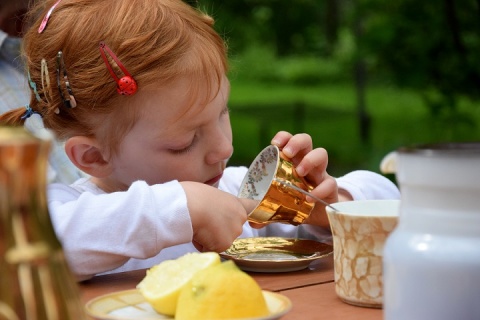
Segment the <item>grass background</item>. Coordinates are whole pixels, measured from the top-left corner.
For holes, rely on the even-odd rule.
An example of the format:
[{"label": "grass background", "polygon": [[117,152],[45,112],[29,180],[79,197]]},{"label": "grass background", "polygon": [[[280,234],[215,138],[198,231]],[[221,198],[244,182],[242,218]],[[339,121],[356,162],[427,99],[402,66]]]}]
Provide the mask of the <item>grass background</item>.
[{"label": "grass background", "polygon": [[329,165],[328,170],[331,175],[340,176],[352,170],[363,169],[379,172],[379,165],[384,155],[402,146],[434,142],[480,140],[480,110],[478,102],[462,101],[456,112],[434,118],[429,112],[418,93],[379,83],[368,86],[366,99],[367,111],[372,119],[369,141],[361,142],[356,107],[356,95],[353,82],[347,79],[332,81],[318,81],[314,84],[304,84],[246,79],[240,77],[231,77],[231,90],[230,105],[235,151],[229,165],[249,165],[261,149],[268,145],[274,134],[281,129],[294,133],[305,132],[312,136],[315,147],[325,147],[329,154]]}]

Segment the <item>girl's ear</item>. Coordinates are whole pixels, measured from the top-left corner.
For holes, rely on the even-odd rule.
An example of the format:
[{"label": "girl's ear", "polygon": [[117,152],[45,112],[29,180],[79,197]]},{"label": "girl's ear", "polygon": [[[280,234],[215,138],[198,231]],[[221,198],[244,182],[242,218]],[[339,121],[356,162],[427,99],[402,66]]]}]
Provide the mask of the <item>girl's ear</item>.
[{"label": "girl's ear", "polygon": [[75,136],[68,139],[65,143],[65,150],[67,155],[76,167],[93,177],[103,178],[109,175],[112,170],[109,162],[105,159],[103,154],[96,139],[83,136]]}]

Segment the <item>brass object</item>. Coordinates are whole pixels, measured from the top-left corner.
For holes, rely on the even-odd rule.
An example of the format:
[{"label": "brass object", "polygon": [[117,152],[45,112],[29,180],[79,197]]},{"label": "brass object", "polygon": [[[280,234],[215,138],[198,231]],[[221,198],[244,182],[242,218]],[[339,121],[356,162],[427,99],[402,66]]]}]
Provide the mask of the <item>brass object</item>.
[{"label": "brass object", "polygon": [[34,136],[21,127],[0,127],[0,293],[0,319],[11,320],[25,319],[30,320],[52,320],[85,319],[83,306],[80,301],[76,282],[67,265],[61,245],[56,236],[49,215],[46,198],[46,172],[48,155],[51,143],[51,134],[46,129],[38,136]]},{"label": "brass object", "polygon": [[[258,201],[258,205],[248,216],[249,221],[262,224],[267,224],[275,222],[286,223],[294,225],[298,225],[304,222],[310,214],[314,206],[314,202],[306,201],[306,194],[314,188],[303,179],[296,173],[293,163],[274,145],[270,145],[261,151],[252,163],[241,185],[239,195],[240,198],[246,198]],[[298,189],[305,190],[299,193]],[[296,188],[289,187],[293,184]]]},{"label": "brass object", "polygon": [[286,238],[278,237],[253,237],[251,238],[240,238],[235,240],[230,248],[220,254],[221,258],[233,260],[238,267],[245,271],[260,272],[287,272],[301,270],[306,268],[314,261],[328,256],[333,254],[333,245],[309,239]]}]

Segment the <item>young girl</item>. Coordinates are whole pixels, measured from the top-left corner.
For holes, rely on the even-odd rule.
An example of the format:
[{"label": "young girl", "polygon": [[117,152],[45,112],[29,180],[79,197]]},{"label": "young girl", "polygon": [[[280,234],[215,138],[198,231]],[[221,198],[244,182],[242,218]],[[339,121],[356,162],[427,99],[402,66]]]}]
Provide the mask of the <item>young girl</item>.
[{"label": "young girl", "polygon": [[[173,259],[193,250],[222,252],[238,237],[277,235],[289,237],[325,237],[330,233],[324,206],[318,203],[306,224],[297,227],[275,223],[259,230],[246,223],[251,207],[236,196],[247,167],[225,167],[233,151],[228,108],[229,84],[227,77],[227,56],[224,42],[214,30],[212,18],[179,0],[49,0],[33,9],[30,15],[39,17],[24,37],[24,48],[31,80],[35,83],[29,105],[4,114],[1,119],[2,123],[20,124],[32,114],[40,114],[45,125],[65,142],[65,152],[74,165],[91,177],[80,179],[71,185],[53,184],[49,186],[49,207],[55,229],[74,273],[82,280],[101,273],[147,268],[166,259]],[[356,171],[336,180],[327,174],[327,152],[321,148],[313,149],[311,138],[306,134],[293,135],[280,131],[272,140],[297,166],[297,172],[318,187],[311,192],[330,203],[342,200],[384,198],[399,198],[398,189],[387,179],[372,172]]]}]

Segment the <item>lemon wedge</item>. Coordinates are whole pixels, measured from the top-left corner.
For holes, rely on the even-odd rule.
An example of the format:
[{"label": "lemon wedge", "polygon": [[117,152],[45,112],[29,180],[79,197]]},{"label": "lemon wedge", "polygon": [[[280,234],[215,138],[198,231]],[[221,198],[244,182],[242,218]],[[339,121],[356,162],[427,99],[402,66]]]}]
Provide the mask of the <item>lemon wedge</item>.
[{"label": "lemon wedge", "polygon": [[147,302],[151,304],[154,309],[159,313],[167,315],[174,316],[177,306],[177,302],[181,289],[190,282],[191,278],[199,271],[221,263],[220,256],[214,252],[207,252],[203,253],[189,253],[174,260],[166,260],[159,264],[154,266],[148,270],[144,279],[136,286]]},{"label": "lemon wedge", "polygon": [[191,280],[181,291],[178,300],[175,319],[179,320],[194,319],[198,320],[209,319],[223,319],[250,318],[267,316],[269,312],[266,302],[261,289],[255,280],[249,275],[238,268],[233,261],[229,260],[218,265],[211,266],[196,273]]}]

